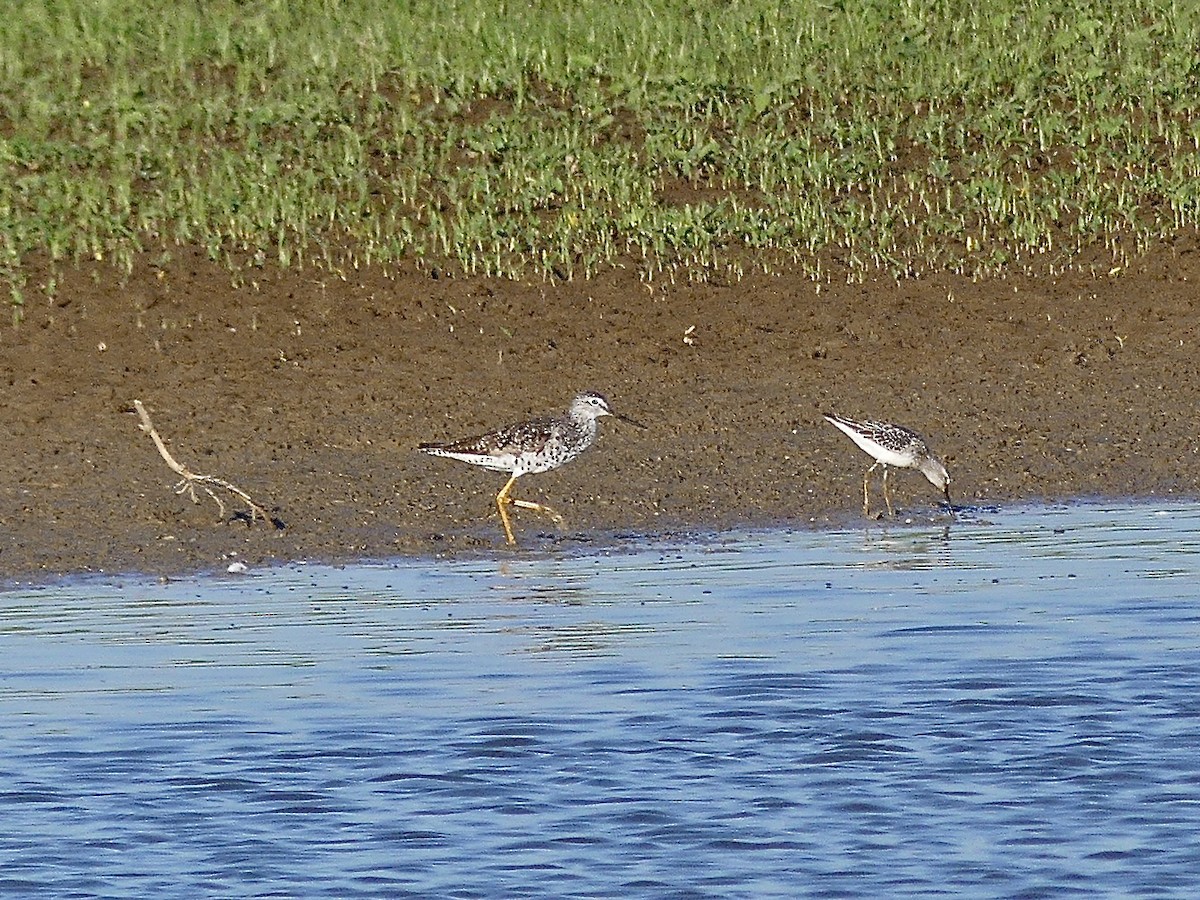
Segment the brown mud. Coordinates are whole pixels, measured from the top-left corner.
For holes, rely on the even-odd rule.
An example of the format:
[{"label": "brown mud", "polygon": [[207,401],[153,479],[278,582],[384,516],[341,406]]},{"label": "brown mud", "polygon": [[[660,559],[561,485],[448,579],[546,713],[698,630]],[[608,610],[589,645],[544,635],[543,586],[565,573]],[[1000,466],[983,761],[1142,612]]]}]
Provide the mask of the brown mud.
[{"label": "brown mud", "polygon": [[[896,421],[921,432],[950,468],[954,501],[967,505],[1100,497],[1198,496],[1200,487],[1196,426],[1200,381],[1197,242],[1191,238],[1140,260],[1126,272],[974,280],[954,276],[818,285],[806,278],[752,276],[730,284],[645,283],[625,269],[585,282],[555,284],[401,274],[254,270],[235,288],[228,272],[199,255],[180,252],[164,269],[142,264],[125,282],[104,264],[72,270],[59,279],[54,300],[29,301],[22,324],[0,328],[0,410],[6,450],[0,454],[0,579],[12,581],[91,572],[168,574],[301,559],[332,562],[462,552],[510,553],[557,546],[622,546],[656,535],[755,526],[823,527],[861,520],[861,478],[871,460],[819,416],[823,410]],[[604,392],[616,409],[651,425],[644,431],[604,418],[597,446],[569,466],[520,480],[513,495],[550,504],[565,517],[565,530],[529,511],[514,511],[519,549],[507,549],[493,502],[504,476],[415,452],[417,443],[462,437],[535,414],[563,410],[578,389]],[[171,491],[176,479],[138,425],[131,401],[141,399],[179,462],[243,487],[286,527],[247,523],[200,494],[199,505]],[[938,492],[915,472],[898,472],[892,480],[902,515],[938,518]]]}]

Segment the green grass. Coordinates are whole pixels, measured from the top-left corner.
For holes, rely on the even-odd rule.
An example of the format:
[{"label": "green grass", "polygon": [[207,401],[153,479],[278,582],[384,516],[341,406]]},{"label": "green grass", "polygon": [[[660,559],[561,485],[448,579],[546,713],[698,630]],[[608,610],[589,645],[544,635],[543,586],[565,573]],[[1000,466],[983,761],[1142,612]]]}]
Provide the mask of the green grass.
[{"label": "green grass", "polygon": [[645,278],[736,277],[748,267],[801,269],[817,277],[1067,266],[1105,250],[1113,265],[1200,223],[1200,56],[1200,4],[1147,0],[999,0],[995,2],[742,0],[723,3],[460,0],[456,2],[159,2],[152,0],[14,0],[0,37],[0,272],[18,312],[29,285],[29,265],[103,258],[127,271],[148,253],[194,244],[236,269],[270,260],[336,269],[417,261],[470,273],[523,277],[581,278],[613,264],[637,266]]}]

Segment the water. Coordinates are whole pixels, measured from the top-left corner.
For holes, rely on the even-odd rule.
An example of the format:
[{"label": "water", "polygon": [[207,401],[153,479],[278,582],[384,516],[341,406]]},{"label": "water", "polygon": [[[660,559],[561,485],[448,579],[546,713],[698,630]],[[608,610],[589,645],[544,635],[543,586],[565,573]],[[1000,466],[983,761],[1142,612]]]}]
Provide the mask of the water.
[{"label": "water", "polygon": [[1196,587],[1200,506],[1010,510],[940,527],[872,526],[835,533],[766,533],[610,555],[500,556],[459,562],[420,561],[342,569],[312,566],[160,585],[132,580],[0,592],[0,895],[70,897],[391,897],[1200,896],[1200,615]]}]

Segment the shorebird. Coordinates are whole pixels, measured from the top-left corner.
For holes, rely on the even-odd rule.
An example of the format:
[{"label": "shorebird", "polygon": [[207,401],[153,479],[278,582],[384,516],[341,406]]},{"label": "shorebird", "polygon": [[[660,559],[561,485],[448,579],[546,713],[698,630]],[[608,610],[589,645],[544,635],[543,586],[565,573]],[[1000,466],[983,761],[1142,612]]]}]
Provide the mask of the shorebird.
[{"label": "shorebird", "polygon": [[603,395],[590,391],[578,393],[567,411],[561,415],[540,417],[512,424],[478,436],[445,443],[423,443],[417,448],[424,453],[451,458],[496,471],[510,473],[509,479],[495,498],[509,546],[516,544],[507,507],[511,505],[536,511],[548,516],[559,526],[564,521],[558,513],[543,504],[511,498],[510,492],[517,478],[526,474],[548,471],[573,460],[593,444],[598,432],[597,418],[610,415],[639,427],[644,425],[614,411]]},{"label": "shorebird", "polygon": [[857,446],[875,459],[864,475],[864,514],[869,516],[869,476],[876,467],[883,466],[883,492],[889,515],[895,514],[888,492],[888,466],[917,469],[936,487],[944,492],[946,503],[950,504],[948,472],[942,462],[932,454],[924,440],[910,429],[894,424],[872,421],[858,422],[830,412],[822,416],[852,439]]}]

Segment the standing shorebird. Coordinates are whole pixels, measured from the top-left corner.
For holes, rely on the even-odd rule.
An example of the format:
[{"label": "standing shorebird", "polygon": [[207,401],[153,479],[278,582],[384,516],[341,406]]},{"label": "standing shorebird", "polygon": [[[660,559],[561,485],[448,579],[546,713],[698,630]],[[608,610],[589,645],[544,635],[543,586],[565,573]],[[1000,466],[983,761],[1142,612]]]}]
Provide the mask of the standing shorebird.
[{"label": "standing shorebird", "polygon": [[448,457],[496,471],[510,473],[510,478],[495,498],[509,545],[516,545],[507,508],[508,504],[544,513],[560,526],[563,518],[549,507],[533,502],[510,498],[509,494],[516,479],[525,474],[544,472],[558,467],[574,459],[594,443],[598,430],[597,418],[610,415],[639,427],[645,426],[612,410],[607,400],[599,393],[587,391],[577,394],[566,413],[558,416],[546,416],[512,424],[479,436],[443,444],[427,443],[419,445],[418,449],[431,455]]},{"label": "standing shorebird", "polygon": [[871,421],[858,422],[831,413],[822,416],[852,439],[857,446],[876,460],[864,474],[864,514],[869,516],[869,476],[876,467],[883,465],[883,492],[889,515],[895,514],[888,492],[888,466],[917,469],[936,487],[944,492],[946,503],[950,503],[948,473],[942,462],[932,454],[924,440],[910,429],[893,424]]}]

